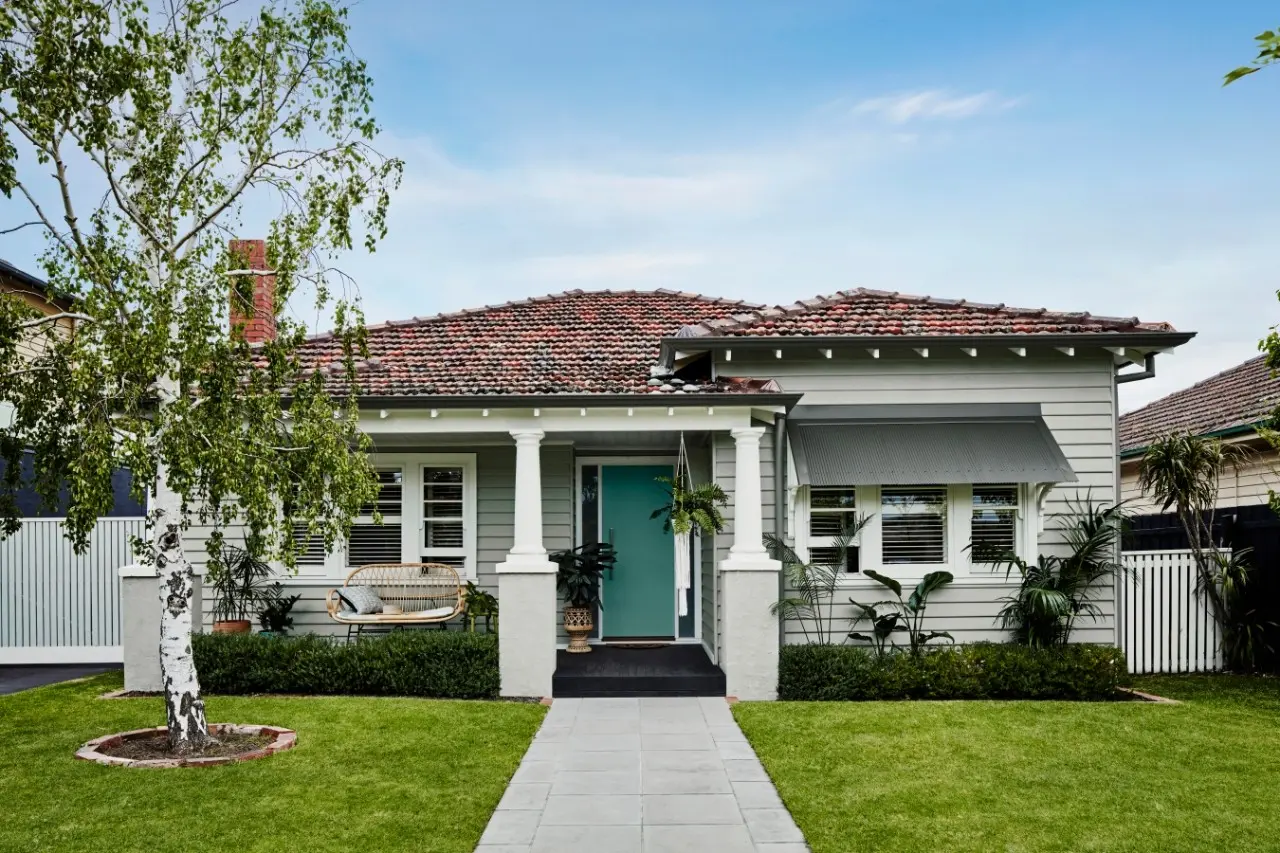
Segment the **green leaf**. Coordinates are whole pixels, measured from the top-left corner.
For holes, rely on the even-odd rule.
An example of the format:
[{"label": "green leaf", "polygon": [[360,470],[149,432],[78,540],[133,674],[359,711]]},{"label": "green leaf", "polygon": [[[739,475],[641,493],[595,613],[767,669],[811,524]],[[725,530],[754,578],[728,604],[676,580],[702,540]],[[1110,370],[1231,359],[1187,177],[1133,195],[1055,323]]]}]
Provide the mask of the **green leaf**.
[{"label": "green leaf", "polygon": [[873,570],[867,570],[862,573],[868,577],[891,590],[894,594],[900,598],[902,593],[902,587],[901,583],[894,579],[879,573]]}]

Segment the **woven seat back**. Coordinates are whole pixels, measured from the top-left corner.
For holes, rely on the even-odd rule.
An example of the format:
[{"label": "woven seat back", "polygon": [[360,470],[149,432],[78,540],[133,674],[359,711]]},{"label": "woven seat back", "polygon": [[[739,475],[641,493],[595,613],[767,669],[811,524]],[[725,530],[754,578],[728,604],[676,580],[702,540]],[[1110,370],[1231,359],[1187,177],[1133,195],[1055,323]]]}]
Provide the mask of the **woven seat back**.
[{"label": "woven seat back", "polygon": [[435,563],[396,563],[392,564],[371,564],[362,566],[351,573],[346,582],[348,586],[366,586],[372,588],[381,598],[385,605],[393,605],[408,613],[446,607],[457,607],[463,594],[461,580],[454,567]]}]

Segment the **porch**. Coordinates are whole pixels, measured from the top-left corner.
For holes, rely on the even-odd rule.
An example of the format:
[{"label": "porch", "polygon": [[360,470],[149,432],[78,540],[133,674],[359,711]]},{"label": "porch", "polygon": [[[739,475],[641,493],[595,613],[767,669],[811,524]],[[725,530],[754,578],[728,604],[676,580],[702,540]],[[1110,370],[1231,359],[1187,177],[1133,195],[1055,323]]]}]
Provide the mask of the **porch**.
[{"label": "porch", "polygon": [[[669,396],[658,404],[611,408],[384,411],[364,424],[384,456],[398,464],[404,497],[401,521],[403,552],[417,559],[437,561],[452,535],[463,576],[497,594],[501,609],[502,693],[512,696],[609,696],[771,695],[776,683],[777,626],[767,609],[777,596],[778,566],[763,552],[764,494],[773,495],[762,479],[762,441],[781,406],[678,406]],[[619,555],[618,568],[602,581],[603,608],[597,615],[592,654],[568,655],[551,552],[601,540],[614,543]],[[667,499],[658,478],[673,475],[683,445],[696,482],[718,481],[729,497],[724,534],[692,542],[691,575],[677,575],[675,539],[651,513]],[[464,504],[456,515],[450,485],[458,483]],[[436,487],[444,465],[461,478]]]}]

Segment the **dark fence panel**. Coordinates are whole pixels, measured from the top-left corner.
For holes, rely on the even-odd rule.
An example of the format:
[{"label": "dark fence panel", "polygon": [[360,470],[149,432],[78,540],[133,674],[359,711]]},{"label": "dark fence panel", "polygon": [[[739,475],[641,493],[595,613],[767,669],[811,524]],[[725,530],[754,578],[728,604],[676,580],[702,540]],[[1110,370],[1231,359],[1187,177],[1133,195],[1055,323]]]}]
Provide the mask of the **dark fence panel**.
[{"label": "dark fence panel", "polygon": [[[1213,525],[1215,544],[1237,551],[1251,549],[1253,597],[1263,619],[1280,624],[1280,518],[1267,506],[1254,505],[1221,509],[1215,515]],[[1172,513],[1133,517],[1122,548],[1127,551],[1183,549],[1190,546],[1178,519]],[[1273,649],[1263,662],[1268,669],[1280,670],[1280,627],[1269,630],[1269,642]]]}]

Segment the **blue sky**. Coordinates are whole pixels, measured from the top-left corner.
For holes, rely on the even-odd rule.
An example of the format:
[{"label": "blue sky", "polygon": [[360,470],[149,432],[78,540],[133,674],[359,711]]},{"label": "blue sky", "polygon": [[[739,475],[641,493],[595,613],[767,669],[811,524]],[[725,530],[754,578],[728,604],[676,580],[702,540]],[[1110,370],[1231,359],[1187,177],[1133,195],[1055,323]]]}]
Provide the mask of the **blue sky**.
[{"label": "blue sky", "polygon": [[[856,286],[1165,320],[1201,336],[1161,364],[1159,379],[1123,386],[1126,406],[1139,404],[1251,357],[1256,341],[1279,315],[1272,252],[1280,220],[1275,161],[1280,68],[1222,89],[1222,73],[1252,57],[1252,35],[1280,23],[1279,10],[1263,3],[1143,2],[689,2],[402,2],[367,0],[353,10],[354,41],[375,78],[383,149],[406,160],[406,182],[391,206],[391,236],[375,256],[349,259],[373,322],[576,288],[674,288],[775,304]],[[30,266],[39,249],[22,237],[0,237],[0,256]]]}]

